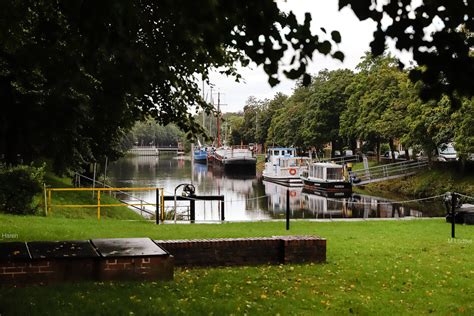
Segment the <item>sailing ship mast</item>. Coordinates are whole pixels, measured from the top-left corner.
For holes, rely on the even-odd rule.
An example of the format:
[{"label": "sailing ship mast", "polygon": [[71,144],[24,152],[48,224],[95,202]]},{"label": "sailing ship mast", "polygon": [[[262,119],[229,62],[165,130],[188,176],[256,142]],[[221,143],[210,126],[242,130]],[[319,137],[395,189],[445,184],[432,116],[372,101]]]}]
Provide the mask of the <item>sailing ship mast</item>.
[{"label": "sailing ship mast", "polygon": [[217,111],[217,133],[218,143],[217,141],[218,147],[221,147],[221,143],[220,136],[221,136],[220,129],[220,96],[220,92],[218,92],[218,96]]}]

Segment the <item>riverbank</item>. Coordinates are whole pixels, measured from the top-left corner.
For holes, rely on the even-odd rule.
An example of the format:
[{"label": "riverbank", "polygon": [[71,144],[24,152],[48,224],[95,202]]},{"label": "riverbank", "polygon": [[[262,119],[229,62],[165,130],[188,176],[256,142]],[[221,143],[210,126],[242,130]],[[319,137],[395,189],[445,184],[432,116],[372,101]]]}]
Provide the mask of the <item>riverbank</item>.
[{"label": "riverbank", "polygon": [[231,223],[212,225],[155,225],[149,222],[123,221],[111,219],[99,223],[91,219],[76,219],[14,216],[0,215],[0,231],[17,237],[11,241],[131,237],[149,237],[155,239],[179,239],[270,236],[281,235],[319,235],[328,239],[327,264],[314,264],[220,268],[177,269],[173,282],[117,282],[68,284],[19,288],[0,288],[0,314],[64,315],[85,314],[184,314],[193,315],[224,314],[257,314],[261,315],[290,314],[309,315],[324,314],[422,314],[433,313],[437,314],[474,313],[474,304],[472,300],[474,269],[474,231],[472,226],[457,226],[457,240],[450,240],[450,225],[441,220],[385,221],[321,223],[302,221],[292,222],[290,231],[286,231],[283,222]]},{"label": "riverbank", "polygon": [[[60,192],[52,192],[52,204],[58,206],[54,206],[48,216],[67,218],[86,219],[97,219],[97,207],[76,207],[72,208],[68,207],[61,207],[60,205],[97,205],[97,192],[93,195],[92,191],[62,191]],[[134,220],[139,220],[144,218],[132,210],[125,206],[111,207],[107,207],[101,206],[101,218],[104,219],[108,218]],[[73,188],[72,181],[70,178],[64,177],[60,177],[50,172],[48,172],[45,177],[45,182],[48,187],[57,188]],[[122,202],[107,193],[101,195],[101,204],[118,204]],[[44,196],[37,197],[42,200],[40,204],[44,205]],[[43,208],[40,213],[44,215],[45,213]]]},{"label": "riverbank", "polygon": [[454,170],[437,168],[432,168],[411,176],[374,183],[366,185],[358,191],[375,195],[386,194],[386,193],[400,195],[407,197],[423,198],[442,194],[453,191],[474,197],[474,173],[462,173]]}]

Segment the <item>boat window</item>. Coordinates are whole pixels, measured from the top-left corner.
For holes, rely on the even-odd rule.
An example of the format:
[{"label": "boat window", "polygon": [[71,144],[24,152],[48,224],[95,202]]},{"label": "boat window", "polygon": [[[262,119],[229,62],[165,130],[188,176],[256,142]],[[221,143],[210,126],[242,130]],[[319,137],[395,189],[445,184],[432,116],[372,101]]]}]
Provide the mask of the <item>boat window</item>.
[{"label": "boat window", "polygon": [[343,180],[343,177],[342,168],[327,168],[327,180]]},{"label": "boat window", "polygon": [[276,156],[280,154],[279,150],[275,150],[273,154]]},{"label": "boat window", "polygon": [[318,166],[317,168],[317,172],[316,177],[322,179],[324,178],[324,173],[323,175],[324,170],[322,166]]}]

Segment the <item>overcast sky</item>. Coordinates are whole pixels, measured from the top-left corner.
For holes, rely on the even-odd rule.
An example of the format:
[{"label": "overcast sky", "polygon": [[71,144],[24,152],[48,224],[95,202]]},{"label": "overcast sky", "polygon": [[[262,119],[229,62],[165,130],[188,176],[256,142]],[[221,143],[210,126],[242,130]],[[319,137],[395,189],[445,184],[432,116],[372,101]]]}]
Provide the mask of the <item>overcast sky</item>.
[{"label": "overcast sky", "polygon": [[[301,23],[306,11],[312,14],[312,31],[319,33],[319,28],[324,27],[329,34],[332,30],[338,30],[343,38],[339,48],[345,55],[344,63],[316,53],[313,57],[313,61],[309,67],[309,73],[314,74],[325,68],[331,70],[343,68],[354,69],[364,54],[368,50],[376,25],[373,21],[359,21],[352,11],[347,7],[338,12],[338,0],[290,0],[286,1],[278,1],[279,8],[284,11],[293,11]],[[290,95],[296,83],[280,75],[281,83],[271,89],[267,81],[267,76],[261,68],[254,65],[253,67],[242,68],[240,72],[244,79],[245,83],[237,83],[232,79],[216,73],[211,76],[211,81],[215,86],[213,93],[218,89],[221,93],[221,104],[228,104],[220,109],[224,112],[237,112],[242,110],[248,97],[254,96],[260,99],[271,98],[278,92]],[[407,61],[408,57],[401,55],[402,61]],[[213,102],[217,103],[217,98],[215,94]]]}]

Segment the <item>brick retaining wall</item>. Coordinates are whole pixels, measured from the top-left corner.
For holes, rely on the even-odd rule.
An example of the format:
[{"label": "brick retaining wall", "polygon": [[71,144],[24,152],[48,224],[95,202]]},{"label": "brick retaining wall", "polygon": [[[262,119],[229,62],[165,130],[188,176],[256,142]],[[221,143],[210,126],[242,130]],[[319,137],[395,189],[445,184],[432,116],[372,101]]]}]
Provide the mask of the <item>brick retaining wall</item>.
[{"label": "brick retaining wall", "polygon": [[269,238],[231,238],[215,239],[193,240],[157,240],[155,242],[174,256],[175,265],[180,266],[223,266],[267,264],[317,262],[326,262],[326,239],[313,236],[278,236]]},{"label": "brick retaining wall", "polygon": [[[85,241],[61,242],[0,243],[0,285],[17,285],[74,281],[149,280],[173,280],[174,265],[191,267],[196,266],[230,266],[289,263],[326,262],[326,239],[312,236],[279,236],[269,238],[232,238],[197,240],[160,240],[154,242],[148,239],[112,239]],[[109,244],[104,247],[104,241]],[[139,247],[147,245],[143,249]]]}]

